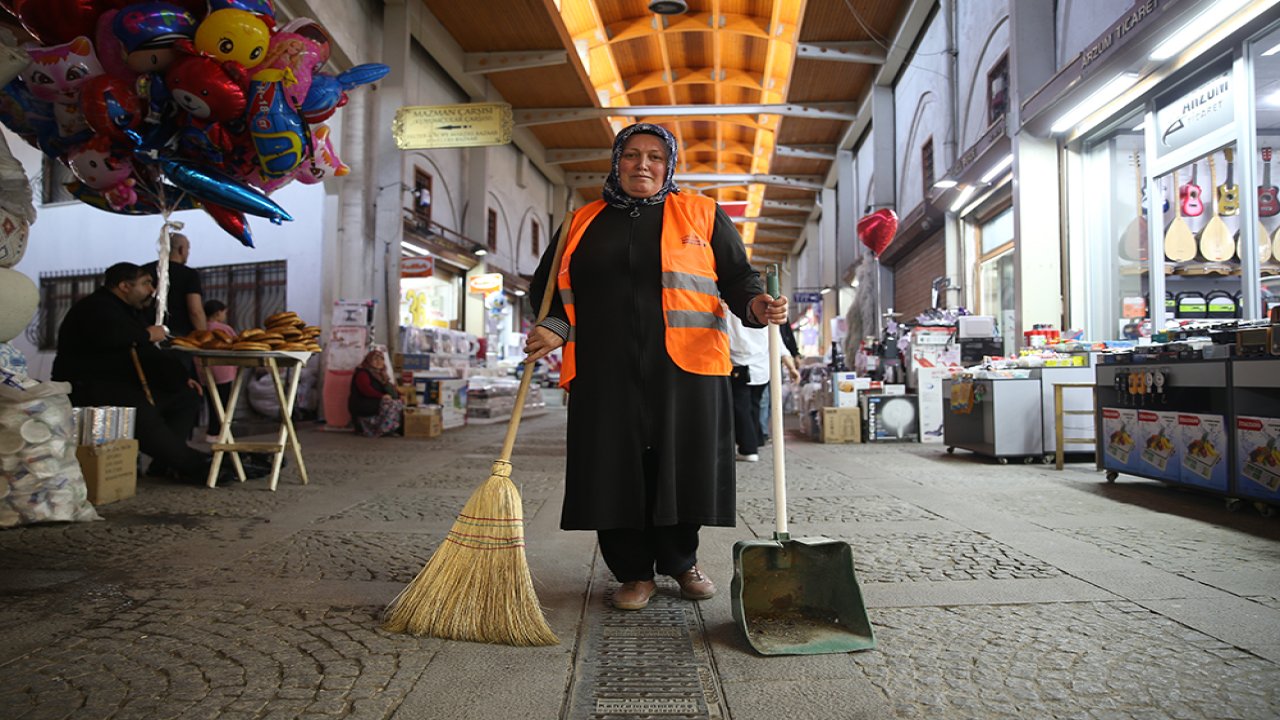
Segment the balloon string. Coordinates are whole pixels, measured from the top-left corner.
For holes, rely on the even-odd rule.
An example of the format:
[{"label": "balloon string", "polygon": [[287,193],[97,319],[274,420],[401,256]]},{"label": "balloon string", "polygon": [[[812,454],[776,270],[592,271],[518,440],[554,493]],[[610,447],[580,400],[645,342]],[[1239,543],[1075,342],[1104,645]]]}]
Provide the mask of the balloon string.
[{"label": "balloon string", "polygon": [[167,307],[167,297],[169,290],[169,260],[171,249],[171,233],[179,231],[183,228],[183,223],[169,220],[170,211],[166,209],[163,214],[164,221],[161,228],[157,245],[158,258],[157,263],[157,281],[155,293],[156,299],[156,325],[164,325],[164,318]]}]

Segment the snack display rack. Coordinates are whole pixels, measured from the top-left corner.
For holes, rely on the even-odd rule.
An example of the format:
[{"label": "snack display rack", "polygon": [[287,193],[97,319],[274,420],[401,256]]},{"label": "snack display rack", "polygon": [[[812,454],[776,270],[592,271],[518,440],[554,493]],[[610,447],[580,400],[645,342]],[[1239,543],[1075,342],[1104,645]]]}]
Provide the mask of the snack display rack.
[{"label": "snack display rack", "polygon": [[1095,393],[1099,447],[1098,466],[1113,483],[1122,473],[1210,492],[1224,497],[1232,510],[1251,500],[1263,515],[1273,515],[1280,504],[1280,376],[1280,357],[1201,359],[1179,359],[1176,353],[1135,354],[1124,362],[1098,365]]}]

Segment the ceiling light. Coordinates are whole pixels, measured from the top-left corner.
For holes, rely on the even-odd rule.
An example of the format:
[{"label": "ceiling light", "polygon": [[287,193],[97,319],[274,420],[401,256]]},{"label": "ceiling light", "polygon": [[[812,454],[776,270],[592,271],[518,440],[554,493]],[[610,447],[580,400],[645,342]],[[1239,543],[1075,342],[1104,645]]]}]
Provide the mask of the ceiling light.
[{"label": "ceiling light", "polygon": [[1000,175],[1012,164],[1013,158],[1011,154],[1008,154],[981,177],[981,182],[985,184],[990,182]]},{"label": "ceiling light", "polygon": [[473,250],[473,254],[479,257],[487,255],[488,253],[487,249],[479,245],[475,245]]},{"label": "ceiling light", "polygon": [[513,291],[513,293],[516,297],[522,297],[526,295],[526,291],[519,289],[517,289]]},{"label": "ceiling light", "polygon": [[653,0],[649,3],[648,7],[651,12],[661,15],[675,15],[682,14],[688,11],[687,3],[683,0]]},{"label": "ceiling light", "polygon": [[1280,51],[1280,42],[1271,47],[1267,50],[1261,53],[1261,57],[1268,57],[1274,55]]},{"label": "ceiling light", "polygon": [[860,281],[856,278],[850,282],[850,286],[851,288],[855,288],[859,287]]},{"label": "ceiling light", "polygon": [[822,287],[819,292],[821,295],[825,295],[831,292],[832,287]]},{"label": "ceiling light", "polygon": [[1209,18],[1221,18],[1233,13],[1245,4],[1249,0],[1220,0],[1210,5],[1171,36],[1159,45],[1150,53],[1149,58],[1154,61],[1164,61],[1176,56],[1209,31],[1218,25],[1217,21]]},{"label": "ceiling light", "polygon": [[425,256],[430,255],[430,251],[424,247],[421,246],[414,243],[402,240],[401,243],[402,248],[418,253]]},{"label": "ceiling light", "polygon": [[976,190],[976,186],[971,185],[963,188],[959,195],[949,208],[949,212],[958,212],[972,196]]},{"label": "ceiling light", "polygon": [[1096,91],[1081,101],[1061,116],[1051,127],[1051,132],[1060,133],[1069,130],[1086,117],[1117,97],[1135,83],[1137,79],[1137,73],[1122,73],[1109,81]]},{"label": "ceiling light", "polygon": [[934,183],[933,187],[934,189],[943,190],[949,189],[956,186],[957,182],[951,179],[941,179]]}]

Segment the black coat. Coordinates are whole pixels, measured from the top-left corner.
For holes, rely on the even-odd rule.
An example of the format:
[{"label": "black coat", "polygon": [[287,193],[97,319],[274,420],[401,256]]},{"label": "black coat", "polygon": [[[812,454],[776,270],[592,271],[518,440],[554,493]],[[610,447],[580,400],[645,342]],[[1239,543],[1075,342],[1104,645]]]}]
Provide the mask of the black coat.
[{"label": "black coat", "polygon": [[[571,258],[570,270],[576,310],[576,375],[569,388],[566,490],[561,522],[563,529],[643,528],[648,520],[654,525],[688,524],[734,526],[736,511],[732,400],[728,377],[695,375],[677,368],[666,351],[661,296],[660,240],[663,205],[643,206],[635,219],[626,211],[608,206],[593,220]],[[763,284],[749,264],[741,239],[728,216],[718,209],[712,243],[720,293],[734,313],[743,318],[750,299],[763,291]],[[540,300],[553,260],[554,242],[543,257],[532,286],[532,297]],[[567,319],[557,293],[550,314]]]},{"label": "black coat", "polygon": [[85,387],[90,384],[142,387],[130,351],[136,351],[153,392],[168,392],[182,389],[189,375],[173,354],[159,350],[149,339],[146,322],[141,313],[101,286],[93,293],[76,302],[67,313],[59,328],[57,350],[51,373],[52,379],[71,382],[74,386]]}]

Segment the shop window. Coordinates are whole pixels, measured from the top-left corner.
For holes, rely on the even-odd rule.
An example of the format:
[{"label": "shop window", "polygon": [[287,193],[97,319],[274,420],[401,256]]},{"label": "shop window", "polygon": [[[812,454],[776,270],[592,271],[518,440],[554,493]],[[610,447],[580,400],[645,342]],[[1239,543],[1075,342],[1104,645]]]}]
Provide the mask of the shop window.
[{"label": "shop window", "polygon": [[[228,324],[237,329],[260,327],[268,316],[285,310],[287,293],[287,260],[196,268],[200,273],[204,300],[216,299],[225,302],[228,308]],[[37,320],[28,329],[28,339],[42,351],[56,350],[58,332],[62,321],[73,304],[102,286],[104,270],[40,273],[39,280],[41,301]]]},{"label": "shop window", "polygon": [[988,125],[993,124],[1006,115],[1009,108],[1009,70],[1008,53],[999,58],[988,74],[987,93],[988,117]]},{"label": "shop window", "polygon": [[541,254],[540,224],[534,219],[531,224],[531,249],[534,257],[540,257]]},{"label": "shop window", "polygon": [[922,146],[921,151],[922,174],[923,184],[923,197],[928,198],[932,190],[935,180],[934,149],[933,138],[929,137]]},{"label": "shop window", "polygon": [[497,248],[498,220],[498,216],[495,209],[490,208],[487,212],[487,247],[490,252],[496,252]]},{"label": "shop window", "polygon": [[431,222],[432,188],[432,176],[420,170],[415,170],[415,176],[413,194],[413,212],[427,222]]},{"label": "shop window", "polygon": [[977,263],[975,281],[977,305],[976,314],[991,316],[995,318],[1003,339],[1005,354],[1012,353],[1017,346],[1015,334],[1015,312],[1016,308],[1013,210],[1006,204],[1004,208],[980,220],[975,229],[975,238]]}]

